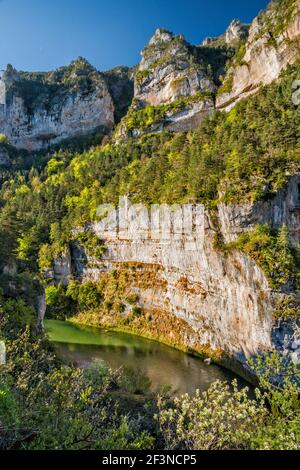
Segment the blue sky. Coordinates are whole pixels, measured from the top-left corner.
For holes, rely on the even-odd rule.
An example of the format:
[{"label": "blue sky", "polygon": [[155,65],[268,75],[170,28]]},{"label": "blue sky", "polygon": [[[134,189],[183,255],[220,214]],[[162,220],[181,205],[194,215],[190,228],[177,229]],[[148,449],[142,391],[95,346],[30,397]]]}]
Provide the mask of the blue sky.
[{"label": "blue sky", "polygon": [[222,33],[232,19],[236,17],[246,22],[250,22],[256,14],[268,4],[268,0],[125,0],[0,0],[0,70],[10,63],[20,70],[50,70],[69,63],[73,59],[79,56],[85,57],[100,70],[106,70],[118,65],[135,65],[139,60],[139,53],[157,27],[164,27],[178,34],[183,33],[188,41],[198,45],[207,36],[214,36]]}]

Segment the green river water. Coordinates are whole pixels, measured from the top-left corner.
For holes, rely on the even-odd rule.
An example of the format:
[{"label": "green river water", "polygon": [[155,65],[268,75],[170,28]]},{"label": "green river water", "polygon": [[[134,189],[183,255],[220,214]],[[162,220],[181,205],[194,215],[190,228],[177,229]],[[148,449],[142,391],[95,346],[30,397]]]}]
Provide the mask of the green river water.
[{"label": "green river water", "polygon": [[165,385],[171,386],[174,394],[193,393],[196,389],[205,390],[216,380],[231,380],[237,377],[232,373],[216,365],[208,365],[198,358],[159,343],[128,334],[108,331],[96,328],[76,326],[68,322],[53,320],[46,320],[45,325],[46,331],[57,352],[58,356],[66,363],[71,363],[79,367],[85,367],[97,361],[104,361],[113,369],[124,366],[143,371],[150,379],[154,390]]}]

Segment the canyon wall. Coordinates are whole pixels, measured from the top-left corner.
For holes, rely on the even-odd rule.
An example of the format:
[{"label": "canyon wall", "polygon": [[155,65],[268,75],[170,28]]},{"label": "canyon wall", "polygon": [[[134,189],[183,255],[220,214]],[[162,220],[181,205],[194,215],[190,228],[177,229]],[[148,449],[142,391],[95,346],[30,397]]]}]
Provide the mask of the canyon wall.
[{"label": "canyon wall", "polygon": [[212,79],[207,72],[203,58],[197,57],[196,49],[186,42],[183,36],[176,36],[172,33],[162,29],[157,29],[155,33],[141,53],[142,58],[137,70],[135,78],[135,98],[142,102],[155,106],[176,101],[182,97],[189,97],[194,95],[198,92],[213,92],[216,88]]},{"label": "canyon wall", "polygon": [[0,132],[5,134],[13,145],[18,148],[25,148],[29,150],[39,150],[58,143],[64,140],[84,135],[98,131],[106,132],[114,126],[114,104],[105,82],[100,77],[96,77],[96,72],[88,70],[89,73],[94,73],[92,87],[87,80],[81,88],[77,86],[76,79],[80,85],[82,69],[86,66],[84,62],[79,72],[74,71],[71,75],[74,85],[71,81],[67,86],[62,81],[55,85],[49,82],[47,74],[42,74],[42,79],[38,74],[33,78],[20,74],[10,67],[0,76]]},{"label": "canyon wall", "polygon": [[[66,258],[56,262],[55,268],[57,281],[67,284],[71,275],[83,281],[91,280],[98,282],[105,273],[124,268],[134,271],[134,281],[126,286],[126,295],[133,294],[137,297],[137,305],[148,319],[155,309],[163,318],[165,314],[180,320],[185,344],[189,349],[196,351],[207,348],[213,352],[220,351],[244,366],[248,356],[275,349],[292,353],[295,362],[300,362],[300,344],[294,322],[274,320],[273,313],[276,301],[283,294],[272,291],[265,275],[253,260],[239,251],[233,251],[226,254],[215,247],[215,231],[219,230],[226,241],[234,240],[242,232],[250,229],[258,220],[255,214],[259,214],[259,223],[272,221],[280,226],[284,223],[293,225],[295,242],[300,237],[300,222],[291,220],[290,214],[299,207],[299,189],[300,177],[296,175],[272,202],[265,202],[264,209],[255,208],[219,205],[217,229],[216,223],[202,205],[168,206],[155,206],[148,209],[141,205],[133,207],[127,197],[122,199],[117,209],[111,208],[104,219],[85,228],[105,243],[106,251],[101,258],[90,256],[84,248],[75,242]],[[130,315],[130,305],[122,315]],[[145,272],[150,282],[145,281]],[[247,223],[250,210],[252,214]]]},{"label": "canyon wall", "polygon": [[96,133],[109,133],[126,112],[132,100],[133,94],[132,70],[127,67],[119,67],[104,73],[99,72],[83,58],[78,58],[69,65],[50,72],[31,73],[27,72],[18,72],[10,65],[0,73],[0,133],[4,133],[8,138],[11,144],[18,148],[25,148],[29,150],[40,150],[67,140]]},{"label": "canyon wall", "polygon": [[269,6],[267,12],[262,14],[255,18],[250,27],[247,42],[243,48],[239,58],[235,61],[229,69],[224,80],[228,85],[228,91],[222,93],[217,97],[216,104],[217,108],[222,109],[229,110],[239,101],[256,92],[264,85],[270,84],[273,81],[278,78],[280,74],[289,64],[293,64],[299,57],[300,45],[300,0],[290,1],[286,8],[278,6],[275,2]]},{"label": "canyon wall", "polygon": [[291,243],[296,247],[300,242],[300,173],[288,178],[287,184],[272,197],[260,200],[254,204],[249,202],[242,205],[231,205],[219,204],[218,209],[218,213],[222,235],[226,242],[230,242],[236,239],[237,236],[246,231],[250,231],[257,225],[268,224],[271,228],[278,229],[284,225],[287,226]]},{"label": "canyon wall", "polygon": [[79,94],[71,94],[67,95],[49,111],[42,107],[34,110],[33,114],[28,113],[21,97],[14,96],[10,105],[6,107],[5,121],[0,122],[1,131],[6,134],[10,142],[18,148],[25,148],[29,150],[38,150],[62,142],[63,140],[81,136],[98,131],[105,131],[113,126],[113,112],[114,110],[110,96],[100,89],[88,96],[82,96]]}]

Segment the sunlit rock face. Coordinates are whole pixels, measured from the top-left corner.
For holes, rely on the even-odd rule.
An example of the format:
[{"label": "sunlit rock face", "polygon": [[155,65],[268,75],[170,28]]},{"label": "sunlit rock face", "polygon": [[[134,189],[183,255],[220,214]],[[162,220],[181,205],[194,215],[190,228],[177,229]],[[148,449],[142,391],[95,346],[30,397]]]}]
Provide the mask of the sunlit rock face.
[{"label": "sunlit rock face", "polygon": [[[214,107],[213,94],[216,88],[206,57],[201,53],[200,49],[188,43],[183,36],[176,36],[171,32],[158,28],[141,54],[141,61],[136,71],[134,79],[134,101],[129,113],[150,106],[160,107],[165,105],[169,105],[164,117],[152,127],[146,130],[137,128],[129,133],[124,121],[118,132],[118,136],[127,137],[132,135],[135,137],[146,132],[157,132],[162,130],[179,131],[187,131],[197,126],[205,117],[211,113]],[[181,108],[179,112],[175,105],[181,102]]]},{"label": "sunlit rock face", "polygon": [[226,43],[230,45],[235,44],[235,43],[245,39],[248,37],[249,31],[250,26],[248,25],[242,24],[240,20],[236,19],[234,19],[229,26],[225,33],[225,39]]},{"label": "sunlit rock face", "polygon": [[[208,38],[199,46],[189,44],[182,35],[178,36],[161,28],[157,29],[142,52],[140,64],[136,68],[117,67],[111,71],[100,73],[81,57],[69,65],[48,73],[31,73],[17,72],[10,66],[0,76],[0,133],[5,133],[14,146],[31,150],[40,150],[69,139],[96,133],[110,133],[124,116],[130,117],[134,111],[151,107],[159,108],[162,115],[147,127],[139,125],[129,128],[125,118],[115,132],[115,141],[130,137],[138,137],[143,134],[163,131],[188,131],[196,127],[217,108],[228,111],[240,100],[256,92],[264,85],[276,80],[283,69],[298,60],[300,48],[300,0],[273,1],[266,11],[258,15],[249,27],[238,20],[233,20],[223,35],[216,38]],[[1,155],[0,164],[5,164],[5,157]],[[163,105],[168,107],[162,112]]]},{"label": "sunlit rock face", "polygon": [[[185,344],[192,349],[197,350],[207,346],[212,350],[221,351],[243,363],[249,355],[271,349],[272,315],[272,296],[266,277],[255,263],[242,253],[236,252],[225,256],[214,247],[215,228],[205,208],[200,205],[188,205],[170,208],[166,205],[149,208],[132,206],[128,199],[124,198],[117,209],[113,209],[101,222],[90,225],[89,229],[105,242],[106,252],[100,260],[89,256],[84,248],[74,244],[71,250],[71,263],[65,258],[55,265],[69,266],[67,276],[75,275],[83,281],[90,280],[99,282],[104,272],[131,266],[135,273],[135,283],[127,285],[127,293],[135,294],[144,315],[151,315],[153,309],[168,313],[181,320],[186,327]],[[139,275],[143,280],[146,272],[151,283],[138,282]],[[61,271],[56,281],[61,282]]]},{"label": "sunlit rock face", "polygon": [[205,92],[212,92],[215,88],[214,83],[208,75],[203,62],[201,64],[201,58],[197,57],[196,48],[187,43],[182,36],[177,36],[165,30],[158,29],[148,44],[142,52],[142,59],[137,72],[135,80],[135,98],[148,104],[157,105],[168,103],[175,101],[182,97],[192,96],[200,91]]},{"label": "sunlit rock face", "polygon": [[[283,10],[275,3],[271,4],[267,11],[255,18],[249,30],[249,35],[246,43],[243,57],[239,57],[238,63],[234,63],[228,71],[224,81],[230,83],[230,90],[218,96],[217,101],[217,107],[222,109],[229,110],[240,100],[254,93],[262,86],[268,84],[277,79],[279,75],[288,65],[293,63],[299,58],[300,46],[300,0],[290,0],[287,10]],[[231,29],[229,34],[232,38],[234,33]]]},{"label": "sunlit rock face", "polygon": [[[108,215],[99,222],[88,225],[85,229],[92,232],[105,244],[106,249],[101,259],[90,256],[84,247],[74,242],[68,255],[54,264],[54,277],[57,282],[67,282],[72,275],[83,281],[91,280],[97,282],[108,272],[120,272],[124,269],[134,272],[134,280],[126,282],[126,296],[134,295],[146,318],[151,317],[153,311],[164,313],[182,321],[185,345],[193,350],[209,347],[210,351],[221,351],[245,368],[248,356],[274,349],[291,353],[294,361],[300,364],[300,339],[294,321],[274,319],[273,313],[279,300],[292,298],[293,293],[272,290],[264,273],[254,261],[239,251],[225,253],[219,250],[215,243],[215,237],[217,230],[226,243],[235,240],[241,233],[252,230],[255,225],[267,223],[276,228],[287,225],[291,234],[291,241],[296,244],[300,241],[300,175],[295,175],[273,200],[240,206],[219,204],[217,221],[202,205],[188,205],[178,206],[156,205],[149,208],[142,205],[132,205],[127,197],[121,199],[118,207],[108,210]],[[126,307],[124,315],[131,313]]]},{"label": "sunlit rock face", "polygon": [[14,146],[31,150],[38,150],[58,143],[64,140],[96,132],[106,132],[112,129],[114,122],[114,104],[105,82],[95,69],[90,66],[84,59],[78,59],[69,66],[52,73],[39,74],[17,73],[10,65],[0,79],[0,132],[5,134]]}]

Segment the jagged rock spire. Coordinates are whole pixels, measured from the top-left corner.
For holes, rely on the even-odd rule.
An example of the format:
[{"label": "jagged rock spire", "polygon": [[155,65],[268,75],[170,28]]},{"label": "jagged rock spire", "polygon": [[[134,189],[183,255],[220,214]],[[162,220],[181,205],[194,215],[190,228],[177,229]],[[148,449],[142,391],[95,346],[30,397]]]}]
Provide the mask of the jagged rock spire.
[{"label": "jagged rock spire", "polygon": [[232,43],[240,40],[247,37],[249,32],[249,27],[251,26],[241,23],[240,19],[234,19],[230,24],[228,28],[225,33],[225,40],[227,44],[231,44]]},{"label": "jagged rock spire", "polygon": [[167,30],[162,28],[158,28],[152,37],[149,42],[149,45],[154,45],[156,44],[170,42],[174,38],[174,34],[171,32]]}]

